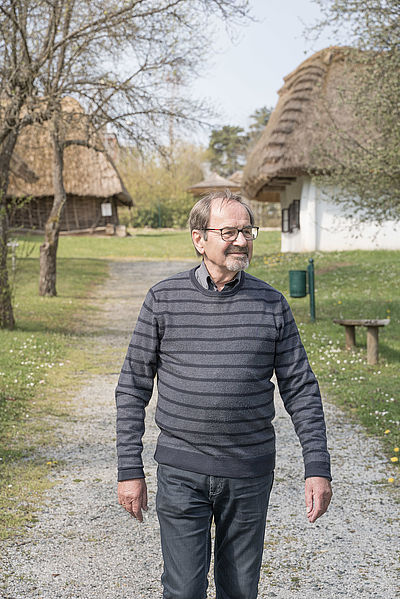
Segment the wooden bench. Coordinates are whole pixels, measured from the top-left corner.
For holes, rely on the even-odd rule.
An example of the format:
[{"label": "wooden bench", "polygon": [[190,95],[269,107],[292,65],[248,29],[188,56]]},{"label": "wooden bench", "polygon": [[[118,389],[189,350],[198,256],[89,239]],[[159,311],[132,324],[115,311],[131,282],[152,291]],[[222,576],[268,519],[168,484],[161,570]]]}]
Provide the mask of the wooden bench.
[{"label": "wooden bench", "polygon": [[388,325],[391,319],[334,319],[333,322],[345,327],[345,333],[346,349],[350,349],[354,348],[356,344],[355,331],[355,326],[362,326],[367,327],[367,364],[377,364],[378,360],[378,336],[379,328]]}]

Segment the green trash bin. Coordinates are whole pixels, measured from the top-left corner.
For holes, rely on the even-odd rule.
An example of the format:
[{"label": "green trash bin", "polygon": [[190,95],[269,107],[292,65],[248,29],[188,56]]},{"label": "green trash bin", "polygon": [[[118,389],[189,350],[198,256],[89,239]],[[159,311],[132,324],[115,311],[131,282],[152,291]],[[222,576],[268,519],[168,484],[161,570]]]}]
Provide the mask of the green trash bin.
[{"label": "green trash bin", "polygon": [[290,296],[296,298],[303,297],[307,295],[306,286],[306,270],[289,270],[289,282]]}]

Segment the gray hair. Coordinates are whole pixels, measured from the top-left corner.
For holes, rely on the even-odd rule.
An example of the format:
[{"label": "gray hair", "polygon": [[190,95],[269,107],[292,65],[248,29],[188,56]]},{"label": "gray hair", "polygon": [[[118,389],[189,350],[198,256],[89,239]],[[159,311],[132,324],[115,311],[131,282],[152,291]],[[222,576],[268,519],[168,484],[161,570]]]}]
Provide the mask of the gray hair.
[{"label": "gray hair", "polygon": [[[251,225],[254,225],[255,220],[253,212],[240,195],[232,193],[228,188],[222,191],[211,192],[201,198],[192,208],[189,216],[188,223],[191,234],[193,230],[198,230],[202,231],[208,227],[213,200],[221,200],[221,204],[233,202],[237,202],[243,206],[247,211],[249,215]],[[207,232],[204,230],[204,239],[207,239]],[[198,256],[202,255],[195,248]]]}]

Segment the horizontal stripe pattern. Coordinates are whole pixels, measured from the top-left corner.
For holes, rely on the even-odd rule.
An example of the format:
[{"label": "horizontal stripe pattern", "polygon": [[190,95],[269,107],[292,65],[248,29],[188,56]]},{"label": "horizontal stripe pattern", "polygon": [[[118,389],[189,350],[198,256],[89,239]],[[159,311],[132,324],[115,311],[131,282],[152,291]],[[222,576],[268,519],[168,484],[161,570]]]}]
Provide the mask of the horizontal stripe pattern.
[{"label": "horizontal stripe pattern", "polygon": [[145,409],[151,397],[154,379],[157,374],[158,392],[156,421],[161,431],[156,456],[162,463],[178,467],[184,462],[186,469],[198,472],[203,467],[206,474],[220,473],[223,464],[225,476],[260,475],[269,470],[274,461],[275,440],[272,422],[274,415],[272,376],[275,370],[283,401],[291,417],[302,446],[306,472],[324,472],[323,476],[330,476],[324,419],[318,385],[312,372],[289,306],[281,294],[265,283],[244,272],[234,288],[218,292],[202,288],[195,276],[193,269],[160,282],[149,291],[142,306],[121,372],[116,392],[117,410],[117,444],[120,480],[143,476],[143,467],[141,459]]}]

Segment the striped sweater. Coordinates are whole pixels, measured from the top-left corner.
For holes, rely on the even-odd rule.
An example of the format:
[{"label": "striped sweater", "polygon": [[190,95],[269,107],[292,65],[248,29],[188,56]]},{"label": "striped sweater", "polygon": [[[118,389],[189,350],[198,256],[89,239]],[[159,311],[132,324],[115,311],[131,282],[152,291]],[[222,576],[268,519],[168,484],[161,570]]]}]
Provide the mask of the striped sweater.
[{"label": "striped sweater", "polygon": [[237,285],[218,293],[203,288],[193,269],[173,276],[153,286],[145,298],[121,372],[116,392],[117,420],[118,480],[144,477],[141,455],[146,407],[152,394],[154,378],[157,374],[158,398],[155,421],[160,429],[155,458],[160,463],[203,474],[231,477],[249,477],[260,476],[273,470],[275,462],[275,437],[272,421],[274,417],[274,384],[270,381],[275,371],[284,406],[291,417],[302,447],[306,476],[322,476],[330,479],[329,454],[327,450],[324,416],[318,384],[311,369],[290,309],[283,295],[264,282],[244,272]]}]

